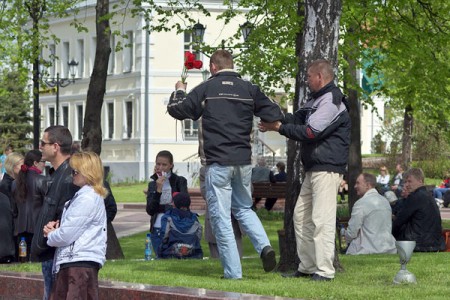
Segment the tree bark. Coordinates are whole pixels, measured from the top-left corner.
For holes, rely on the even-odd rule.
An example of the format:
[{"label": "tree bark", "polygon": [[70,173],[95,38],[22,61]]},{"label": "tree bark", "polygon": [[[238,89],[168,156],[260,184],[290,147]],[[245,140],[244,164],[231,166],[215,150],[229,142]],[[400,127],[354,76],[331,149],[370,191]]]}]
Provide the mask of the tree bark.
[{"label": "tree bark", "polygon": [[403,129],[402,146],[402,164],[405,168],[409,167],[412,161],[412,136],[414,123],[413,114],[413,109],[411,105],[406,105],[404,113]]},{"label": "tree bark", "polygon": [[[101,116],[101,108],[103,104],[106,86],[109,58],[111,51],[110,44],[109,11],[109,0],[97,0],[96,11],[96,23],[97,43],[93,69],[89,85],[87,96],[83,130],[83,137],[81,146],[84,151],[92,151],[100,155],[102,143]],[[109,223],[107,259],[120,259],[124,258],[123,253],[115,232],[112,227]]]},{"label": "tree bark", "polygon": [[[331,61],[336,70],[337,68],[337,52],[339,33],[339,24],[342,4],[340,0],[335,1],[331,0],[317,1],[307,0],[304,2],[298,1],[298,13],[303,12],[304,18],[304,22],[302,30],[302,36],[297,40],[296,47],[299,67],[296,79],[296,85],[294,110],[303,105],[307,99],[307,66],[314,60],[323,58]],[[286,251],[282,252],[280,260],[279,270],[282,271],[289,269],[297,269],[298,263],[296,256],[295,237],[293,225],[293,212],[300,191],[302,179],[301,147],[301,143],[289,140],[288,145],[288,170],[287,187],[288,191],[286,196],[284,228],[285,230],[285,239],[284,243]],[[336,255],[337,264],[340,265],[338,255]]]},{"label": "tree bark", "polygon": [[[352,125],[351,130],[351,140],[349,152],[348,173],[348,184],[349,188],[348,195],[348,204],[350,215],[354,204],[357,199],[356,190],[353,188],[356,182],[357,177],[362,173],[361,139],[361,133],[360,129],[361,125],[360,112],[360,104],[357,91],[354,87],[358,86],[357,73],[357,63],[358,54],[351,51],[345,56],[348,66],[344,71],[344,86],[345,92],[348,96],[350,115]],[[348,31],[350,38],[345,41],[348,49],[358,49],[355,40],[352,39],[353,28],[349,28]]]},{"label": "tree bark", "polygon": [[[293,214],[295,206],[301,187],[301,180],[302,165],[300,155],[301,144],[293,140],[288,140],[287,147],[287,164],[288,168],[287,177],[287,187],[284,216],[284,229],[279,232],[280,254],[280,260],[278,268],[278,271],[285,272],[289,270],[294,270],[299,263],[299,259],[296,250],[296,246],[295,233],[293,223]],[[302,80],[300,76],[300,72],[297,72],[296,80],[295,84],[296,88],[294,97],[296,100],[293,105],[293,110],[295,111],[299,109],[299,89],[296,87],[300,86]],[[300,58],[300,55],[302,47],[302,31],[300,27],[296,37],[296,57]],[[297,1],[297,13],[299,16],[304,15],[304,1]]]},{"label": "tree bark", "polygon": [[110,43],[110,38],[109,19],[107,16],[109,13],[109,0],[98,0],[96,7],[96,23],[97,43],[93,69],[87,95],[86,108],[84,120],[83,137],[81,145],[83,150],[87,150],[92,151],[100,155],[102,142],[101,117],[101,108],[103,104],[106,85],[109,56],[111,52]]}]

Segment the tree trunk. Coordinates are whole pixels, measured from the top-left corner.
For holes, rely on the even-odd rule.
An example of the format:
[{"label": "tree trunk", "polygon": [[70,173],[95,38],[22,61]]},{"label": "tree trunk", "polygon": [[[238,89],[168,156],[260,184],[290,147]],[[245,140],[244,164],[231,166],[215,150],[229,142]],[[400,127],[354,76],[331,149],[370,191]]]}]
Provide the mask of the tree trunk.
[{"label": "tree trunk", "polygon": [[[81,146],[84,151],[92,151],[100,155],[102,143],[101,116],[101,108],[103,104],[106,86],[109,58],[111,51],[110,45],[109,10],[109,0],[97,0],[96,11],[96,23],[97,43],[93,69],[90,81],[87,95],[85,116],[84,118],[83,137]],[[110,223],[110,230],[108,230],[108,242],[107,257],[110,259],[118,259],[123,258],[123,253],[119,242],[116,235],[115,231],[111,229],[112,225]]]},{"label": "tree trunk", "polygon": [[[287,189],[285,205],[284,228],[279,234],[280,252],[280,260],[278,268],[278,271],[285,272],[289,270],[296,270],[296,266],[299,264],[299,260],[296,250],[296,246],[295,233],[293,223],[293,214],[295,206],[301,187],[301,180],[302,165],[300,155],[301,143],[292,140],[288,140],[287,155],[287,164],[288,168],[287,177]],[[295,87],[296,85],[293,109],[295,111],[299,109],[299,88],[300,84],[303,79],[300,75],[300,72],[297,72]],[[302,39],[302,31],[300,27],[296,37],[296,57],[300,58]],[[300,16],[304,15],[304,1],[298,1],[297,6],[297,14]],[[299,26],[303,26],[303,24],[299,24]]]},{"label": "tree trunk", "polygon": [[[337,61],[338,33],[341,10],[341,1],[326,0],[320,1],[307,0],[303,3],[298,1],[298,12],[303,12],[304,17],[304,21],[301,38],[297,39],[296,48],[299,66],[296,81],[296,85],[294,110],[303,105],[307,99],[307,67],[312,61],[322,58],[330,60],[337,70]],[[295,238],[293,224],[293,212],[300,191],[302,179],[302,167],[300,155],[301,151],[301,143],[289,140],[288,145],[288,170],[287,187],[288,191],[286,196],[284,225],[285,227],[285,239],[284,243],[286,251],[281,254],[279,269],[281,271],[289,269],[297,269],[298,263],[296,256]],[[335,264],[340,265],[338,255],[335,255]]]},{"label": "tree trunk", "polygon": [[[356,62],[358,57],[358,53],[355,53],[350,50],[351,52],[345,56],[348,66],[344,71],[344,86],[345,92],[348,96],[350,115],[352,125],[351,130],[351,140],[349,152],[348,175],[348,185],[349,189],[348,194],[348,202],[349,212],[351,213],[353,206],[357,199],[356,190],[353,188],[356,182],[357,177],[362,173],[361,141],[361,133],[360,129],[361,125],[360,114],[360,104],[356,88],[358,86],[357,73],[357,66]],[[350,38],[345,41],[348,49],[358,49],[357,45],[355,45],[355,40],[351,39],[354,31],[352,27],[347,30]]]},{"label": "tree trunk", "polygon": [[110,36],[109,19],[107,16],[109,13],[109,0],[98,0],[96,7],[96,21],[97,43],[93,69],[87,95],[86,107],[83,131],[82,149],[92,151],[100,155],[101,151],[102,138],[101,121],[101,108],[103,104],[106,85],[109,56],[111,51],[110,44]]},{"label": "tree trunk", "polygon": [[402,148],[402,165],[407,168],[409,167],[412,161],[412,137],[414,121],[413,116],[413,109],[411,105],[407,105],[405,108],[404,115],[403,127]]}]

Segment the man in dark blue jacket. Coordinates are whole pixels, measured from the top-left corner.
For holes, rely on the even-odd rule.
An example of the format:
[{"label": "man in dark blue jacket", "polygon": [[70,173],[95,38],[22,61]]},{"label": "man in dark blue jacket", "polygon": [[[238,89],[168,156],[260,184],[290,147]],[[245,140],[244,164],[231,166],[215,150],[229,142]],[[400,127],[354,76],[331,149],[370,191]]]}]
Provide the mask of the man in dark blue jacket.
[{"label": "man in dark blue jacket", "polygon": [[293,115],[287,115],[284,122],[262,122],[258,125],[261,131],[271,130],[276,131],[289,138],[302,142],[302,149],[301,156],[305,171],[305,176],[295,208],[293,217],[297,244],[297,251],[301,262],[297,271],[290,277],[309,277],[313,280],[328,281],[334,278],[335,270],[333,265],[335,245],[335,240],[337,193],[347,165],[350,140],[350,128],[351,124],[346,102],[344,96],[334,82],[334,73],[331,64],[325,60],[316,60],[308,67],[308,85],[312,93],[309,101]]},{"label": "man in dark blue jacket", "polygon": [[199,154],[206,163],[206,195],[212,228],[217,241],[221,262],[224,268],[224,278],[231,279],[242,279],[242,269],[231,222],[231,211],[251,240],[256,250],[260,255],[265,272],[272,271],[276,265],[275,253],[260,220],[252,209],[251,182],[252,167],[251,162],[251,150],[250,137],[253,126],[254,114],[265,121],[272,122],[284,119],[279,106],[262,93],[258,87],[247,81],[242,79],[238,73],[233,70],[233,58],[227,50],[218,50],[211,56],[210,63],[211,78],[194,88],[189,94],[185,93],[187,85],[180,81],[176,83],[176,91],[171,95],[167,110],[171,116],[179,120],[190,119],[197,120],[201,117],[199,124]]}]

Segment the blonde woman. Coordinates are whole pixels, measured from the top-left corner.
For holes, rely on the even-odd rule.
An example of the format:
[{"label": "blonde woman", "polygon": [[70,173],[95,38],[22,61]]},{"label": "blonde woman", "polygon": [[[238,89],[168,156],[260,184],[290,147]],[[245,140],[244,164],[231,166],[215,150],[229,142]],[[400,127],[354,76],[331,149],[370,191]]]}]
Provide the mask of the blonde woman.
[{"label": "blonde woman", "polygon": [[56,281],[51,292],[50,299],[98,299],[98,272],[105,262],[107,234],[107,225],[104,199],[107,195],[107,191],[103,185],[103,167],[99,156],[92,152],[80,152],[72,155],[69,162],[72,169],[73,183],[81,188],[67,204],[66,202],[61,221],[53,221],[44,226],[44,236],[48,237],[47,245],[57,248],[54,267],[57,273]]},{"label": "blonde woman", "polygon": [[11,200],[12,195],[11,192],[12,188],[12,184],[15,179],[18,175],[21,169],[21,167],[24,161],[24,156],[17,152],[11,152],[7,157],[5,161],[4,168],[5,166],[6,171],[0,184],[0,192],[6,195]]},{"label": "blonde woman", "polygon": [[386,166],[382,166],[381,168],[380,166],[380,173],[376,178],[377,185],[380,193],[381,193],[383,196],[385,192],[390,190],[389,181],[390,183],[390,176],[388,170]]}]

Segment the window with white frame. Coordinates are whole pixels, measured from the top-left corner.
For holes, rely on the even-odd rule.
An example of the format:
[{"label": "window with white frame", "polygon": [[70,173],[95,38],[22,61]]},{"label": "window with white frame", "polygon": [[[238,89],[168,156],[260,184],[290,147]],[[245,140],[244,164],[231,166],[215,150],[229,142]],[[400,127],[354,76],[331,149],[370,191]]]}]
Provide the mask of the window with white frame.
[{"label": "window with white frame", "polygon": [[133,63],[134,57],[133,52],[134,54],[134,44],[133,31],[127,31],[126,34],[126,38],[124,39],[123,60],[123,71],[124,73],[131,72],[133,68]]},{"label": "window with white frame", "polygon": [[67,78],[70,76],[69,73],[69,69],[68,65],[70,53],[70,43],[68,42],[63,42],[61,61],[61,76]]},{"label": "window with white frame", "polygon": [[92,37],[90,51],[90,74],[92,74],[94,62],[96,52],[97,38],[98,37]]},{"label": "window with white frame", "polygon": [[108,74],[114,74],[115,70],[115,58],[116,54],[115,49],[115,35],[112,34],[110,38],[110,43],[111,51],[109,59],[108,68]]},{"label": "window with white frame", "polygon": [[200,52],[195,52],[191,43],[193,40],[192,33],[185,32],[184,35],[184,48],[183,57],[185,51],[188,51],[196,55],[196,60],[200,60]]},{"label": "window with white frame", "polygon": [[62,125],[66,127],[68,127],[69,121],[69,108],[66,104],[66,106],[62,106],[62,118],[63,120]]},{"label": "window with white frame", "polygon": [[83,122],[84,118],[83,111],[83,106],[82,104],[78,104],[76,107],[77,118],[76,119],[77,122],[76,127],[77,130],[76,135],[78,140],[82,140],[83,128]]},{"label": "window with white frame", "polygon": [[[198,123],[199,122],[188,119],[182,122],[183,126],[183,135],[185,140],[194,140],[198,138]],[[185,32],[184,35],[184,51],[188,51],[189,51],[195,54],[197,60],[200,60],[200,54],[199,52],[195,52],[191,44],[193,40],[192,33]]]},{"label": "window with white frame", "polygon": [[185,140],[196,140],[198,137],[198,121],[194,121],[190,119],[187,119],[182,121],[183,127],[183,135]]},{"label": "window with white frame", "polygon": [[106,104],[106,127],[105,125],[106,131],[106,138],[109,139],[113,139],[114,133],[114,103],[112,102],[110,102]]},{"label": "window with white frame", "polygon": [[48,107],[48,126],[52,126],[55,125],[55,107]]},{"label": "window with white frame", "polygon": [[125,138],[130,138],[132,137],[133,121],[133,102],[129,101],[126,101],[125,104],[125,112],[124,110],[125,116],[124,114],[125,119],[124,126],[125,124],[124,137]]},{"label": "window with white frame", "polygon": [[48,69],[48,74],[43,74],[46,75],[47,75],[52,78],[56,77],[55,66],[56,47],[55,44],[50,44],[48,48],[49,50],[49,61],[51,64]]},{"label": "window with white frame", "polygon": [[84,40],[82,39],[78,39],[77,42],[77,47],[78,63],[79,63],[78,68],[75,68],[78,70],[78,74],[76,74],[76,77],[80,78],[84,78],[84,73],[85,59],[84,44]]}]

